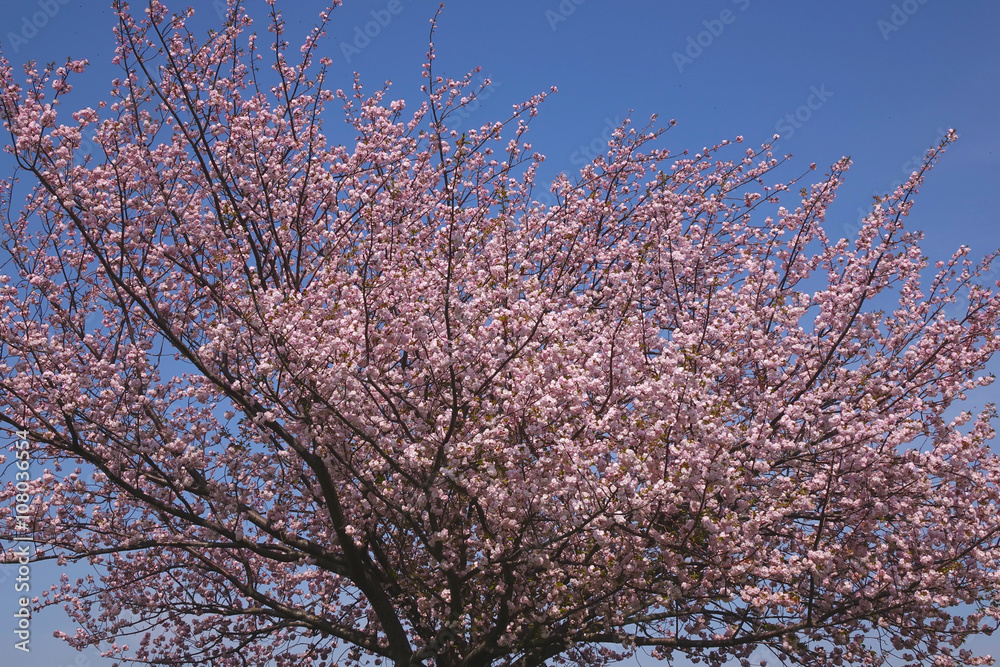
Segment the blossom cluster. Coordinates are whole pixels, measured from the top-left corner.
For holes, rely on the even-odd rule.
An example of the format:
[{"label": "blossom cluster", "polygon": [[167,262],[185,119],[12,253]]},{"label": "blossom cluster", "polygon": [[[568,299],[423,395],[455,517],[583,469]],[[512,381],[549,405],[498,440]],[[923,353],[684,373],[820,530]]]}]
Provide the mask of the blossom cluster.
[{"label": "blossom cluster", "polygon": [[[85,63],[29,71],[24,82],[0,62],[0,112],[15,158],[34,183],[19,215],[5,219],[4,247],[15,270],[0,283],[0,422],[36,442],[33,518],[40,557],[90,561],[100,575],[60,582],[38,604],[64,604],[80,630],[64,637],[74,646],[102,645],[110,655],[168,664],[325,664],[374,656],[401,664],[539,664],[554,658],[598,665],[650,646],[660,658],[682,653],[719,665],[762,648],[803,665],[985,664],[961,648],[963,638],[995,627],[1000,616],[1000,461],[989,451],[992,411],[955,413],[966,393],[991,382],[982,370],[1000,345],[1000,297],[981,281],[994,256],[976,264],[966,246],[932,266],[904,221],[926,173],[955,136],[949,133],[905,184],[879,200],[854,238],[828,238],[823,225],[851,162],[844,158],[798,195],[774,173],[785,161],[738,139],[675,157],[661,147],[663,132],[624,121],[609,134],[606,152],[548,186],[551,204],[539,203],[540,162],[525,134],[546,93],[518,105],[508,119],[467,129],[457,125],[476,72],[459,81],[435,76],[430,52],[416,106],[378,92],[329,90],[318,26],[292,63],[278,12],[272,14],[273,53],[261,60],[250,20],[233,1],[226,26],[202,42],[156,0],[140,20],[121,7],[116,61],[123,70],[107,103],[66,115],[58,108]],[[338,144],[323,125],[338,105],[350,125],[352,140]],[[13,531],[10,486],[0,492],[0,519]],[[85,160],[79,150],[84,132],[93,134],[101,154]],[[14,187],[0,191],[9,210]]]}]

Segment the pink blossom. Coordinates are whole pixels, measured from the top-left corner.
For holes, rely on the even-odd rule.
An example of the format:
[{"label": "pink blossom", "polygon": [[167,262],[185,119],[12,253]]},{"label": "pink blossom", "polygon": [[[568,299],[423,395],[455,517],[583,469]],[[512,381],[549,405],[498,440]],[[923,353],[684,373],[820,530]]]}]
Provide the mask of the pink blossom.
[{"label": "pink blossom", "polygon": [[[510,117],[465,130],[450,125],[451,113],[474,101],[473,73],[456,80],[435,75],[433,47],[425,67],[425,98],[408,107],[386,91],[330,90],[316,28],[297,51],[287,46],[279,13],[270,15],[275,51],[259,52],[240,3],[230,0],[227,26],[204,39],[157,1],[135,16],[120,10],[116,59],[124,71],[107,102],[66,114],[56,102],[86,62],[25,74],[0,62],[0,113],[12,136],[11,150],[37,186],[4,229],[12,276],[0,277],[0,420],[30,444],[31,473],[0,488],[0,517],[7,538],[30,518],[35,542],[53,559],[90,561],[97,575],[62,580],[35,604],[65,606],[77,630],[60,636],[75,647],[97,646],[117,658],[175,664],[471,663],[614,662],[648,646],[660,657],[682,654],[720,664],[765,647],[803,665],[875,665],[888,647],[911,652],[910,664],[983,664],[959,647],[963,638],[998,626],[1000,461],[991,452],[993,408],[947,418],[968,394],[993,380],[983,370],[1000,345],[1000,299],[989,279],[995,253],[976,263],[966,245],[932,266],[904,221],[923,179],[955,136],[950,133],[905,184],[876,203],[855,239],[831,239],[821,224],[851,164],[842,158],[812,187],[778,179],[770,143],[744,149],[742,136],[673,159],[659,144],[660,132],[621,124],[603,155],[574,175],[543,185],[527,131],[548,92],[516,105]],[[335,106],[344,112],[352,136],[340,143],[323,134]],[[86,163],[78,152],[84,127],[93,130],[102,153]],[[558,198],[550,207],[534,200],[546,190]],[[16,443],[5,459],[16,473]]]}]

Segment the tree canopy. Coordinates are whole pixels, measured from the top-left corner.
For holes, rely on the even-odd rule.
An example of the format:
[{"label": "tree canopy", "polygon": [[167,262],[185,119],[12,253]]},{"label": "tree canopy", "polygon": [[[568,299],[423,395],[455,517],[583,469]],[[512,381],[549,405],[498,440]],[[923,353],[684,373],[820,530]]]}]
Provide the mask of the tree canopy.
[{"label": "tree canopy", "polygon": [[[932,266],[904,221],[923,178],[956,135],[950,133],[903,186],[877,200],[855,238],[829,238],[822,226],[851,161],[842,159],[808,188],[775,174],[785,161],[738,138],[692,153],[670,155],[660,130],[624,121],[603,154],[576,173],[543,185],[526,129],[546,95],[530,98],[504,120],[467,129],[457,120],[482,88],[435,74],[433,48],[423,68],[423,97],[411,105],[381,90],[330,90],[321,23],[299,49],[288,49],[279,12],[272,12],[273,52],[258,46],[251,19],[235,1],[226,24],[203,39],[155,0],[137,17],[119,2],[116,61],[122,71],[106,104],[65,113],[59,105],[87,63],[28,68],[24,76],[0,61],[0,116],[30,194],[15,206],[13,181],[3,182],[5,275],[0,276],[0,423],[29,440],[36,477],[0,490],[7,539],[29,521],[39,558],[94,562],[101,576],[64,581],[39,599],[40,606],[65,604],[79,630],[66,641],[151,665],[333,664],[538,665],[550,660],[597,666],[647,647],[660,659],[683,654],[718,666],[762,647],[797,665],[985,664],[961,648],[964,637],[996,628],[1000,613],[1000,459],[990,451],[992,407],[977,415],[956,410],[967,391],[990,384],[984,368],[1000,344],[1000,296],[985,280],[995,254],[975,263],[966,245]],[[353,145],[338,144],[324,133],[341,108],[353,131]],[[93,130],[99,151],[84,156],[80,138]],[[13,505],[20,492],[32,498],[24,515]]]}]

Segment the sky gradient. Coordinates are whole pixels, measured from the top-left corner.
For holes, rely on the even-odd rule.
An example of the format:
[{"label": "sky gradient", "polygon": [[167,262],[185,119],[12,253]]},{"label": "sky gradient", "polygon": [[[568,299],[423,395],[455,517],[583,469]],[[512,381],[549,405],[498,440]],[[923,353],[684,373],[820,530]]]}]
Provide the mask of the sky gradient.
[{"label": "sky gradient", "polygon": [[[997,206],[991,201],[1000,186],[1000,53],[996,39],[1000,4],[989,0],[847,0],[823,3],[788,0],[709,0],[698,2],[619,0],[508,0],[501,2],[450,1],[442,11],[435,40],[437,74],[459,77],[478,65],[493,84],[463,119],[471,126],[507,117],[512,105],[556,85],[560,91],[546,101],[528,136],[535,149],[548,156],[543,175],[575,171],[604,145],[612,127],[629,115],[640,128],[656,113],[659,126],[677,120],[662,142],[676,154],[743,135],[748,145],[758,145],[780,132],[779,153],[792,152],[794,161],[777,176],[792,178],[815,162],[821,171],[845,154],[855,162],[826,221],[829,236],[851,236],[874,194],[889,191],[906,178],[947,128],[956,127],[960,141],[947,152],[920,192],[908,226],[926,231],[925,252],[932,260],[946,257],[961,244],[970,245],[975,259],[1000,246]],[[334,87],[349,88],[355,69],[370,92],[392,79],[391,99],[419,100],[420,67],[428,47],[428,30],[438,3],[427,0],[348,0],[334,12],[324,51],[335,61]],[[75,80],[80,107],[96,103],[111,86],[114,16],[106,0],[7,0],[0,15],[0,50],[11,63],[63,61],[69,56],[90,59],[91,69]],[[0,565],[0,569],[0,664],[89,667],[107,664],[93,648],[80,654],[50,636],[54,628],[72,631],[65,615],[53,608],[33,619],[30,655],[13,651],[14,568]],[[293,44],[312,26],[323,2],[285,2],[288,37]],[[55,583],[64,568],[41,563],[32,567],[32,595]],[[219,23],[219,0],[197,0],[198,24],[206,29]],[[998,390],[970,397],[969,408],[980,409]],[[0,156],[0,178],[11,174],[10,157]],[[253,14],[263,17],[261,0],[249,1]],[[987,651],[995,640],[982,640],[970,646]],[[256,25],[266,35],[266,20]]]}]

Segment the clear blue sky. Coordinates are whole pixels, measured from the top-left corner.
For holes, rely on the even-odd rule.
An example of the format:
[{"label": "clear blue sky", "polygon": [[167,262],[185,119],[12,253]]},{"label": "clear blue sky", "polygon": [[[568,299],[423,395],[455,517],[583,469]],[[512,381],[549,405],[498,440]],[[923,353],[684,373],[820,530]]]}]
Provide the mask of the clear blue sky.
[{"label": "clear blue sky", "polygon": [[[699,2],[619,0],[516,0],[481,2],[447,2],[437,33],[438,73],[458,76],[477,65],[495,82],[492,92],[468,118],[470,125],[506,116],[513,104],[555,85],[560,92],[547,100],[529,135],[536,149],[546,154],[551,172],[573,169],[615,121],[629,113],[640,123],[654,113],[679,122],[664,138],[671,150],[696,149],[741,134],[753,145],[782,132],[781,150],[793,153],[797,162],[786,174],[796,174],[812,161],[823,168],[846,154],[856,163],[827,222],[831,235],[848,235],[873,193],[888,190],[909,174],[920,155],[939,139],[939,130],[955,126],[961,137],[926,183],[908,224],[926,231],[925,252],[936,259],[964,242],[979,256],[1000,246],[1000,229],[994,197],[1000,183],[1000,50],[997,46],[1000,4],[989,0],[843,0],[839,2],[804,2],[800,0],[707,0]],[[429,23],[438,3],[423,0],[348,0],[335,13],[325,48],[340,69],[337,86],[347,88],[355,68],[371,90],[392,78],[394,97],[417,99]],[[94,65],[77,89],[85,106],[109,89],[113,16],[105,0],[6,0],[0,32],[3,53],[11,62],[64,60],[68,56],[88,58]],[[50,667],[106,665],[93,650],[78,655],[50,637],[53,627],[70,628],[62,611],[52,610],[35,618],[32,652],[28,658],[11,649],[10,621],[0,621],[0,663]],[[300,0],[285,2],[291,41],[310,27],[323,2]],[[0,615],[8,620],[14,596],[12,574],[0,570]],[[37,565],[32,574],[35,595],[58,578],[58,567]],[[195,1],[205,28],[219,20],[212,0]],[[0,156],[0,177],[9,172],[9,159]],[[980,407],[989,396],[974,396],[970,407]],[[249,6],[259,13],[263,1],[250,0]],[[988,641],[973,644],[988,650]]]}]

